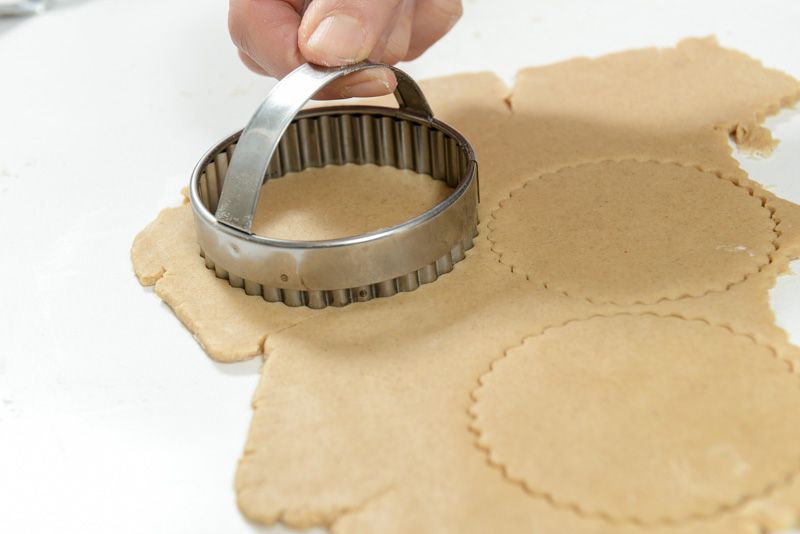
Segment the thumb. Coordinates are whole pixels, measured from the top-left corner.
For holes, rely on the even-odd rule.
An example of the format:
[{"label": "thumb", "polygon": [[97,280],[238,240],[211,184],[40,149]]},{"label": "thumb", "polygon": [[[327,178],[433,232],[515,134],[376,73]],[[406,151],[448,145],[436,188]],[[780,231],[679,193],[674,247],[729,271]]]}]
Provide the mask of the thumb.
[{"label": "thumb", "polygon": [[359,62],[367,58],[395,19],[401,0],[315,0],[310,3],[301,23],[298,33],[298,43],[300,51],[307,61],[324,66],[337,66]]}]

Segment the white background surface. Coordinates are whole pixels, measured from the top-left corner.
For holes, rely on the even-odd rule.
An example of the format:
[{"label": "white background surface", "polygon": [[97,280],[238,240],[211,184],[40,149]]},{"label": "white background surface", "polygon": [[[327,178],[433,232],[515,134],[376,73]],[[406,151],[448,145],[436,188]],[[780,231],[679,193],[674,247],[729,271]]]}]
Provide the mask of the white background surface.
[{"label": "white background surface", "polygon": [[[211,362],[164,304],[134,280],[128,254],[133,236],[165,206],[176,204],[194,163],[209,146],[243,124],[272,83],[240,67],[227,35],[224,0],[86,0],[67,2],[39,17],[0,23],[0,532],[250,533],[264,530],[245,522],[235,507],[232,479],[250,418],[249,402],[257,382],[258,362],[224,366]],[[461,71],[494,69],[510,82],[518,67],[648,45],[672,45],[681,37],[716,33],[720,40],[800,78],[800,3],[792,1],[643,1],[467,0],[465,17],[453,32],[420,60],[405,67],[418,78]],[[771,123],[782,143],[772,159],[744,161],[751,175],[782,196],[800,203],[800,114],[785,113]],[[800,277],[784,277],[772,295],[779,322],[800,342]]]}]

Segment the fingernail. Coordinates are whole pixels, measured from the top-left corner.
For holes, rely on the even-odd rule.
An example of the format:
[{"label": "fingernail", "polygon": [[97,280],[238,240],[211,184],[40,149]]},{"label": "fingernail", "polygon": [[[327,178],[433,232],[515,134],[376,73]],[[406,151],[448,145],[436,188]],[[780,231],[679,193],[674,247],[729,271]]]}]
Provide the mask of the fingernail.
[{"label": "fingernail", "polygon": [[342,91],[342,96],[346,98],[353,97],[364,97],[379,96],[392,93],[396,85],[396,80],[382,70],[372,72],[363,72],[358,74],[370,76],[368,78],[351,84],[345,85]]},{"label": "fingernail", "polygon": [[369,52],[365,49],[366,33],[365,29],[358,20],[350,16],[342,14],[336,14],[327,17],[321,21],[309,39],[307,46],[318,56],[320,61],[331,64],[350,63],[356,62],[365,58]]}]

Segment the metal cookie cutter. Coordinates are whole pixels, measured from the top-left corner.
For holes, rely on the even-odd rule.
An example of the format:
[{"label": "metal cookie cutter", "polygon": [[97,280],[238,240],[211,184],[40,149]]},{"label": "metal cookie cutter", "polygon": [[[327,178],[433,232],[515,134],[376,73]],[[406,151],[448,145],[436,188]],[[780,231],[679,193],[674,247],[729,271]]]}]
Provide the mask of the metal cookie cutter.
[{"label": "metal cookie cutter", "polygon": [[[340,68],[324,68],[306,64],[293,71],[274,87],[244,130],[223,140],[205,155],[195,169],[190,182],[190,201],[194,214],[199,244],[207,267],[250,295],[261,295],[267,301],[314,308],[340,306],[415,290],[419,285],[433,282],[464,258],[477,233],[478,175],[474,152],[462,134],[435,118],[417,83],[397,68],[365,62]],[[346,238],[315,241],[273,239],[251,233],[251,227],[261,187],[268,180],[309,168],[349,163],[380,165],[412,170],[446,182],[454,190],[445,200],[424,213],[396,226]],[[395,94],[400,109],[362,106],[337,106],[299,111],[321,89],[334,80],[354,72],[377,67],[392,68],[399,82]]]}]

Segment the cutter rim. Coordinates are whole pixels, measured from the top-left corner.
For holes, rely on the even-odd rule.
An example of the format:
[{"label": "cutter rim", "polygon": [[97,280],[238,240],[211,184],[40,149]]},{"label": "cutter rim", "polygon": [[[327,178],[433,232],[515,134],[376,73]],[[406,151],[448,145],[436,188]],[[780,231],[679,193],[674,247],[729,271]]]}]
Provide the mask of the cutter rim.
[{"label": "cutter rim", "polygon": [[[302,64],[273,89],[243,130],[228,136],[208,150],[193,170],[189,186],[189,201],[194,217],[198,243],[207,268],[247,294],[262,296],[266,301],[320,309],[329,306],[341,306],[411,291],[452,271],[455,264],[465,259],[478,231],[479,179],[474,149],[459,131],[434,117],[421,89],[407,74],[392,66],[363,63],[336,69]],[[452,191],[443,199],[417,215],[394,225],[358,234],[322,240],[279,239],[253,233],[252,224],[259,196],[266,181],[311,168],[368,163],[405,170],[445,182]],[[342,105],[301,110],[308,98],[331,81],[352,72],[381,66],[394,70],[399,81],[395,94],[399,108],[356,105]]]},{"label": "cutter rim", "polygon": [[[193,210],[207,222],[215,226],[217,230],[240,239],[277,248],[292,249],[311,249],[344,247],[379,240],[404,229],[414,227],[434,218],[445,211],[466,194],[472,183],[477,178],[475,153],[472,147],[463,135],[454,128],[437,119],[420,119],[420,124],[432,126],[452,136],[466,152],[468,160],[465,171],[466,179],[462,180],[445,199],[418,215],[395,225],[368,232],[340,238],[321,240],[296,240],[272,238],[254,233],[247,233],[219,222],[215,215],[207,208],[200,197],[200,179],[207,165],[224,149],[237,141],[244,129],[231,134],[208,150],[194,168],[190,182],[189,197]],[[376,114],[399,116],[407,120],[411,114],[401,113],[386,113],[399,110],[374,106],[341,105],[321,108],[311,108],[298,113],[296,120],[311,116],[332,115],[357,111]]]}]

